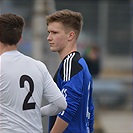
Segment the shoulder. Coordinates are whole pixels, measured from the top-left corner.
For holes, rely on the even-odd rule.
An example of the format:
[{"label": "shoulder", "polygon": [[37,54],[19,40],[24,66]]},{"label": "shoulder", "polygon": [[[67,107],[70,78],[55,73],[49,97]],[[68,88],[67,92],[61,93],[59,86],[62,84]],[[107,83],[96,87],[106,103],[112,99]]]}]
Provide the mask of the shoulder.
[{"label": "shoulder", "polygon": [[79,52],[75,51],[77,52],[73,52],[69,54],[63,59],[62,63],[61,74],[66,81],[68,80],[75,75],[80,72],[83,68],[81,64],[79,63],[80,59],[82,59]]},{"label": "shoulder", "polygon": [[24,56],[24,61],[28,63],[27,64],[31,65],[38,68],[39,69],[44,70],[42,71],[47,70],[47,68],[45,64],[41,61],[33,58],[29,56],[21,54]]},{"label": "shoulder", "polygon": [[77,51],[75,51],[71,53],[66,56],[63,60],[63,61],[68,60],[73,60],[78,61],[81,57],[79,52]]}]

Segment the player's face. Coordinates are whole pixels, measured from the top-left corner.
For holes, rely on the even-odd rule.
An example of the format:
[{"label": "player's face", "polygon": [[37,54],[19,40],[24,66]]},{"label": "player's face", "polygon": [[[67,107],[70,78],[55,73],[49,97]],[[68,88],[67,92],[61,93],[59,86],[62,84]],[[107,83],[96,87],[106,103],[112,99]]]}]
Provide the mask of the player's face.
[{"label": "player's face", "polygon": [[58,52],[60,53],[67,47],[68,43],[68,35],[65,31],[64,27],[63,27],[62,23],[57,22],[53,22],[48,25],[48,30],[49,34],[47,38],[48,41],[50,45],[50,50],[54,52]]}]

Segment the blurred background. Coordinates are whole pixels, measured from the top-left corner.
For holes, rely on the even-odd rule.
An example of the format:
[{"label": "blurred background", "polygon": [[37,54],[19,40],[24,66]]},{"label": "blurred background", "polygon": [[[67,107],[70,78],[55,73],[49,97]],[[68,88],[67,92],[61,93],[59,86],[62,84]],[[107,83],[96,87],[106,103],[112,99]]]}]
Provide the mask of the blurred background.
[{"label": "blurred background", "polygon": [[[83,16],[84,20],[84,24],[82,33],[80,35],[78,42],[78,49],[81,54],[85,59],[88,64],[88,66],[93,77],[93,83],[94,89],[93,93],[95,108],[95,118],[94,133],[133,133],[132,101],[132,56],[133,34],[133,0],[67,0],[24,0],[20,1],[16,0],[0,0],[0,13],[9,12],[20,14],[24,17],[26,22],[25,27],[23,34],[23,39],[18,46],[19,50],[23,53],[32,57],[40,60],[46,64],[52,76],[53,76],[60,62],[60,60],[57,53],[52,53],[49,49],[49,45],[46,38],[48,34],[45,20],[45,16],[57,10],[63,9],[65,8],[81,12]],[[43,123],[44,133],[47,133],[48,119],[47,117],[43,117]],[[48,101],[44,100],[41,105],[45,105]]]}]

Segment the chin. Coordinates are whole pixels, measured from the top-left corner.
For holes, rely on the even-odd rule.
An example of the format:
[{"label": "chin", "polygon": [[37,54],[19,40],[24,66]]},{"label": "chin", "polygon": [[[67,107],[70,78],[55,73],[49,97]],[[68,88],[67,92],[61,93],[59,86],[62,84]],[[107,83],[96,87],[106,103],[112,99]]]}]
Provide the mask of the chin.
[{"label": "chin", "polygon": [[52,48],[49,49],[53,52],[57,52],[58,51]]}]

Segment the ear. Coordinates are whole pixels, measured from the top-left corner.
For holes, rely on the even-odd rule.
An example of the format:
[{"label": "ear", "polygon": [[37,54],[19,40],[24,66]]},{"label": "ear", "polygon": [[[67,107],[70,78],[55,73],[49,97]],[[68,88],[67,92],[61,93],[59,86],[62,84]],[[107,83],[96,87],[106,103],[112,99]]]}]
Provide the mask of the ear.
[{"label": "ear", "polygon": [[19,42],[18,42],[19,44],[22,40],[22,36],[21,35]]},{"label": "ear", "polygon": [[71,41],[75,36],[75,32],[74,31],[70,31],[68,35],[68,41]]}]

